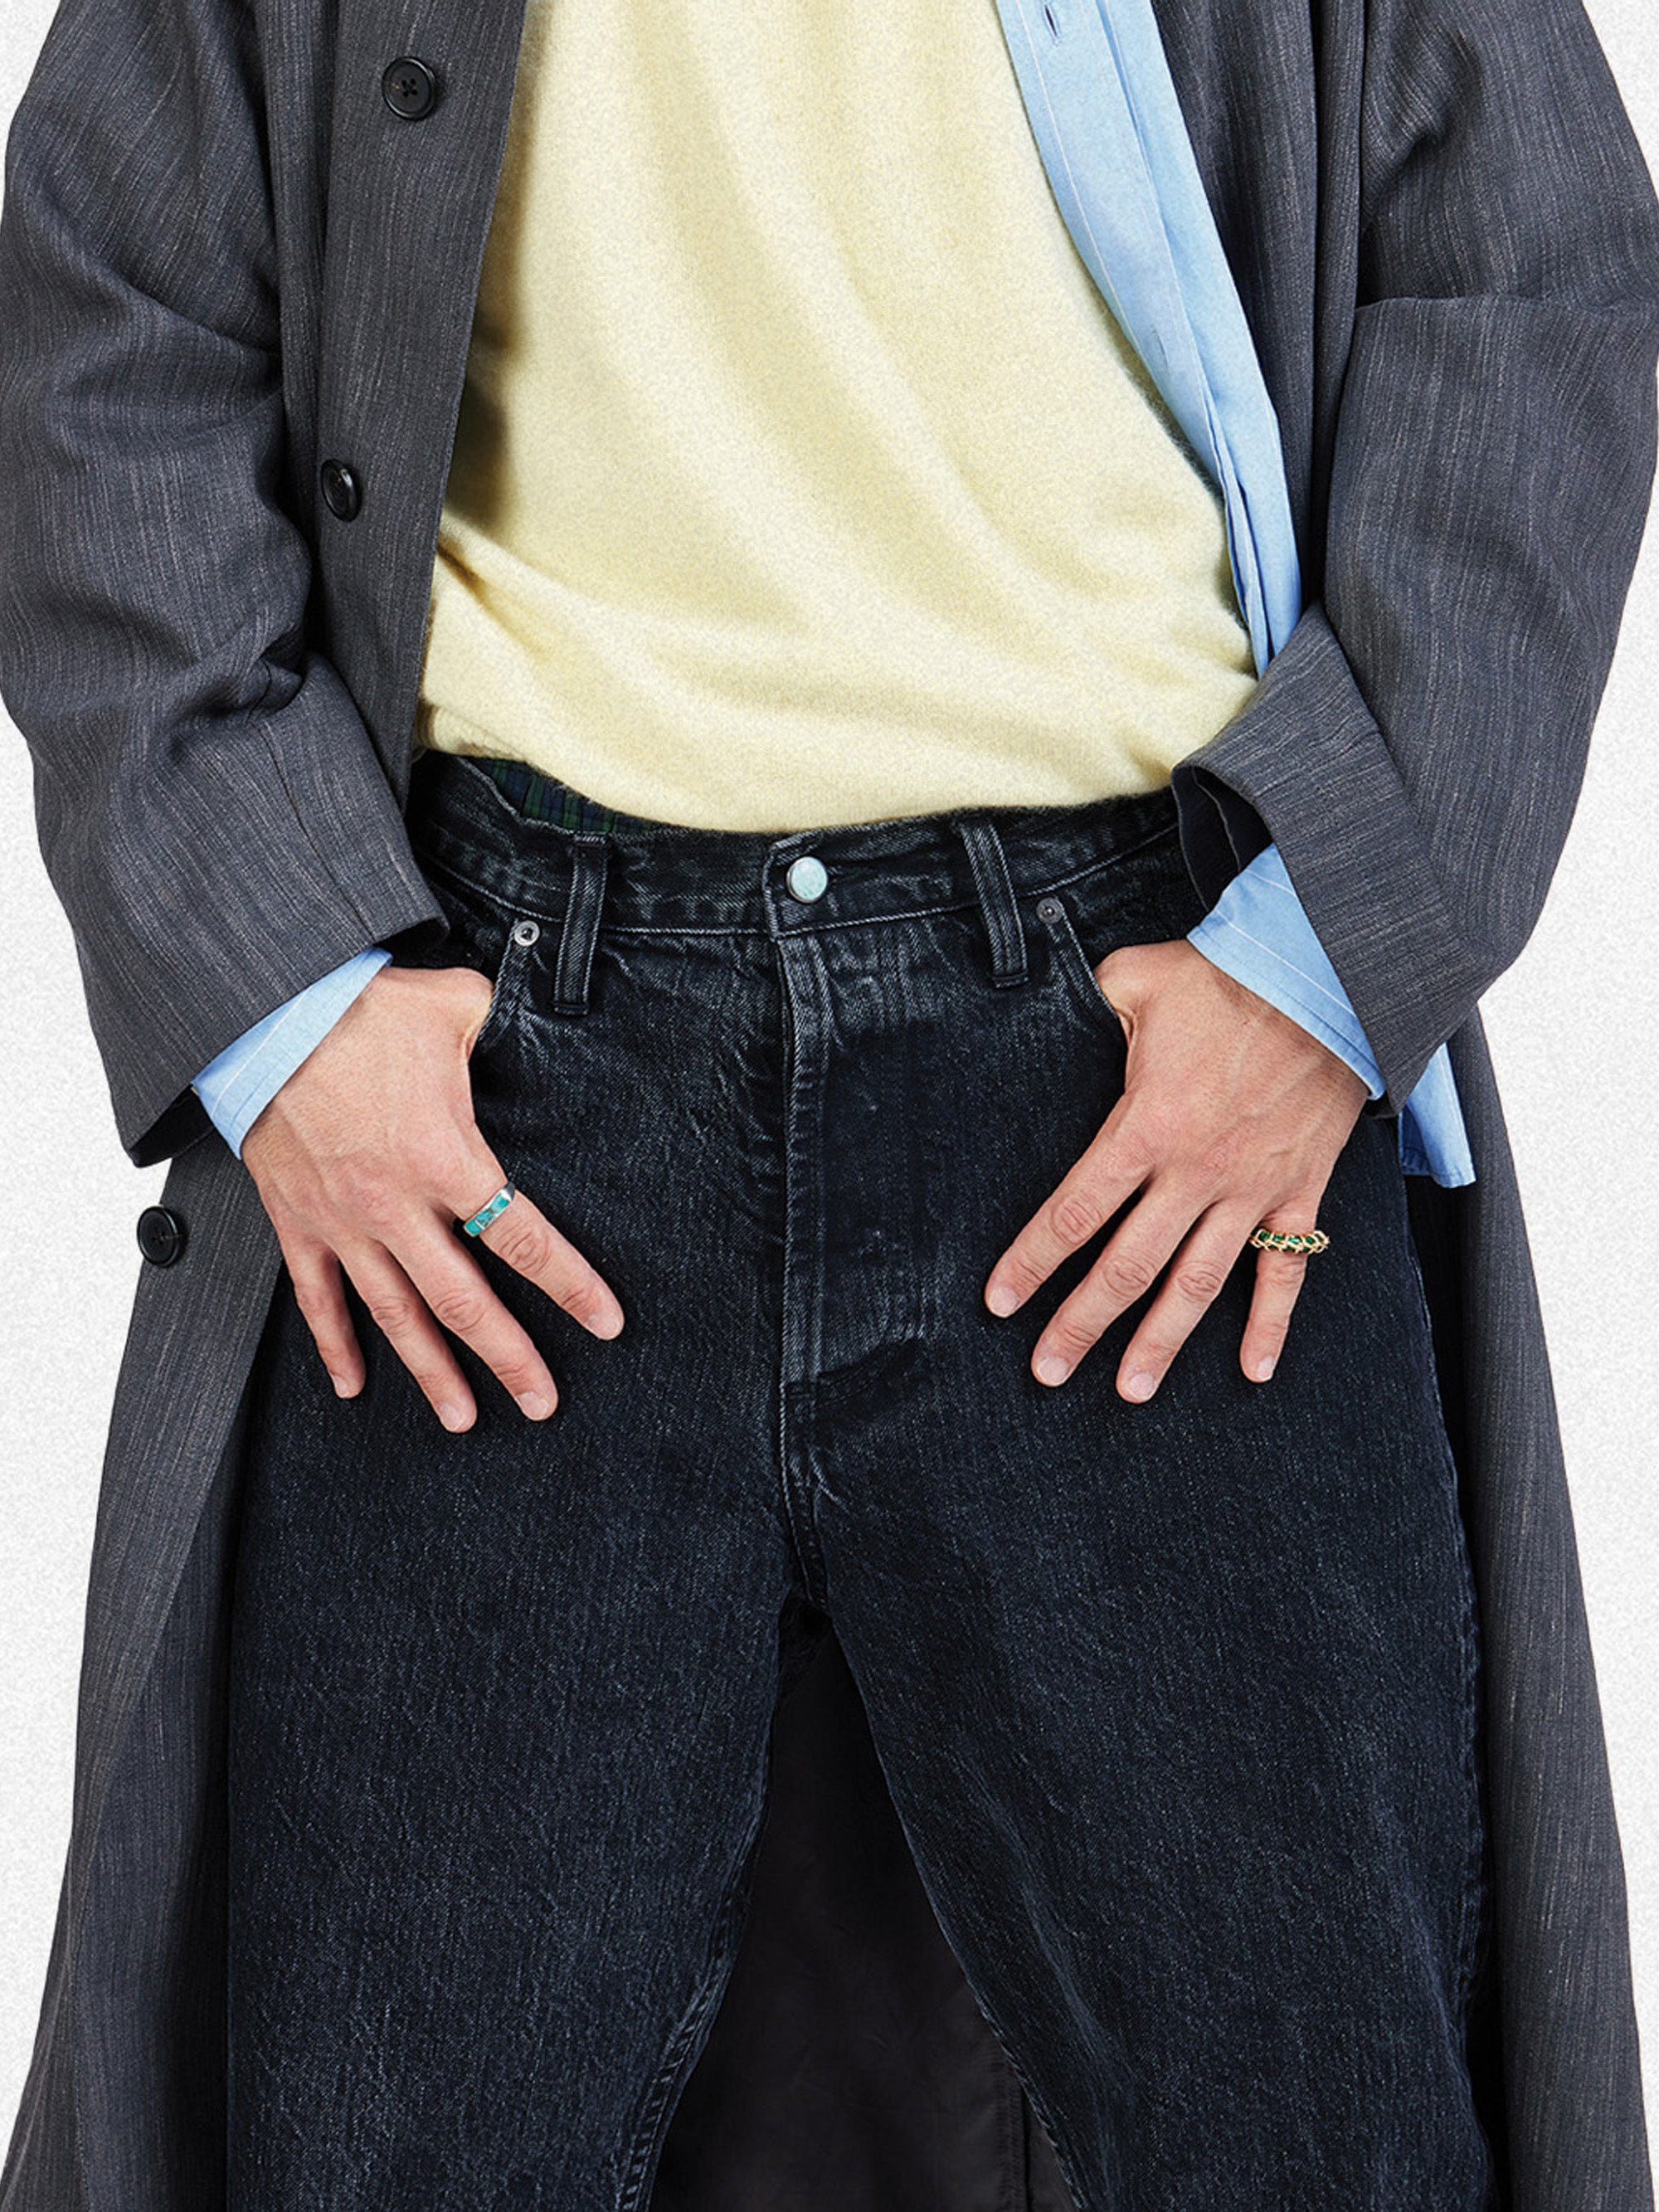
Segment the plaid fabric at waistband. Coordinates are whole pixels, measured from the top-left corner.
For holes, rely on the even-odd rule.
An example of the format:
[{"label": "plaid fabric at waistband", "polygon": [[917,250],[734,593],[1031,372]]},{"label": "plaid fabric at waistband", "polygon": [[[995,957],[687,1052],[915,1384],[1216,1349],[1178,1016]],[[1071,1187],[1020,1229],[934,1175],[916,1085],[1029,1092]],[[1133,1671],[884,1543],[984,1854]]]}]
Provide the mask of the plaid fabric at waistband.
[{"label": "plaid fabric at waistband", "polygon": [[475,764],[487,774],[520,811],[528,818],[578,833],[625,831],[633,835],[659,834],[671,825],[655,823],[605,806],[526,763],[490,757],[471,756]]}]

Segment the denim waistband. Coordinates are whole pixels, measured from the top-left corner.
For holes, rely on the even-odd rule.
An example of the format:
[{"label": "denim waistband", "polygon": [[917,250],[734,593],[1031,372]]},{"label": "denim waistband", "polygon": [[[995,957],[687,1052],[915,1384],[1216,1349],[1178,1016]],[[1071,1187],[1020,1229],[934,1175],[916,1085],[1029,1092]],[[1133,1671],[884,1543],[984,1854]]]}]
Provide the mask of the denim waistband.
[{"label": "denim waistband", "polygon": [[[407,819],[416,850],[511,910],[558,919],[576,883],[601,869],[606,927],[780,933],[1039,896],[1133,853],[1177,828],[1177,811],[1170,785],[1056,807],[975,807],[787,832],[722,830],[656,822],[605,807],[521,763],[505,763],[430,749],[419,755],[412,773]],[[819,878],[791,868],[809,855],[821,864],[823,879],[815,896],[798,897],[794,889]]]}]

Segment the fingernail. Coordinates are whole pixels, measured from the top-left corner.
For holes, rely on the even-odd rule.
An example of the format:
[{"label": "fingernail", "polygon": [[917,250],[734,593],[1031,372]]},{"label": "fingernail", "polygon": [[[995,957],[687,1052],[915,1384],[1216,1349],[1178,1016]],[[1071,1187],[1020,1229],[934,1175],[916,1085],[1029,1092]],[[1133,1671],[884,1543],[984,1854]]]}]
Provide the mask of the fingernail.
[{"label": "fingernail", "polygon": [[532,1420],[543,1420],[550,1416],[553,1409],[548,1400],[538,1392],[531,1391],[520,1395],[516,1401],[526,1416]]},{"label": "fingernail", "polygon": [[1036,1362],[1035,1371],[1039,1380],[1047,1384],[1054,1385],[1064,1382],[1071,1370],[1069,1363],[1058,1354],[1048,1353]]},{"label": "fingernail", "polygon": [[453,1432],[464,1430],[467,1425],[468,1416],[461,1407],[452,1401],[443,1401],[438,1408],[441,1419],[445,1426]]},{"label": "fingernail", "polygon": [[1122,1386],[1124,1395],[1134,1401],[1143,1401],[1151,1397],[1157,1387],[1157,1376],[1145,1371],[1137,1371],[1127,1377]]},{"label": "fingernail", "polygon": [[1265,1356],[1256,1360],[1252,1371],[1255,1379],[1264,1381],[1272,1376],[1276,1361],[1273,1356]]},{"label": "fingernail", "polygon": [[1000,1316],[1006,1316],[1015,1311],[1019,1303],[1018,1294],[1010,1284],[1005,1282],[991,1286],[987,1294],[986,1302],[991,1312]]},{"label": "fingernail", "polygon": [[608,1340],[613,1339],[621,1333],[623,1326],[623,1316],[619,1310],[612,1309],[599,1316],[589,1324],[590,1333],[599,1338]]},{"label": "fingernail", "polygon": [[355,1386],[344,1377],[331,1371],[330,1379],[337,1395],[343,1398],[349,1398],[355,1395]]}]

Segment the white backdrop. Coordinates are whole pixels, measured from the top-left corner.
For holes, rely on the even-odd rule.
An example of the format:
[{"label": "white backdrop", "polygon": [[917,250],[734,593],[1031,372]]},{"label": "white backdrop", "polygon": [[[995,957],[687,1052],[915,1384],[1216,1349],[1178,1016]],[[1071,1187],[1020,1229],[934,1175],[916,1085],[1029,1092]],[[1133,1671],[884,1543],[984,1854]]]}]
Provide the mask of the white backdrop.
[{"label": "white backdrop", "polygon": [[[1524,953],[1482,1002],[1517,1156],[1553,1355],[1629,1881],[1650,2112],[1659,2113],[1659,1176],[1653,1104],[1659,1067],[1659,910],[1651,843],[1659,824],[1659,523],[1648,532],[1578,810],[1545,915]],[[38,859],[26,748],[0,712],[0,942],[6,949],[0,1021],[0,2131],[9,2133],[33,2031],[69,1824],[76,1672],[102,1443],[139,1259],[132,1231],[139,1209],[159,1194],[164,1170],[134,1170],[117,1141],[86,1016],[72,940]],[[1591,0],[1591,12],[1656,174],[1659,176],[1659,27],[1650,0]],[[52,10],[48,0],[0,0],[0,121],[8,124]]]}]

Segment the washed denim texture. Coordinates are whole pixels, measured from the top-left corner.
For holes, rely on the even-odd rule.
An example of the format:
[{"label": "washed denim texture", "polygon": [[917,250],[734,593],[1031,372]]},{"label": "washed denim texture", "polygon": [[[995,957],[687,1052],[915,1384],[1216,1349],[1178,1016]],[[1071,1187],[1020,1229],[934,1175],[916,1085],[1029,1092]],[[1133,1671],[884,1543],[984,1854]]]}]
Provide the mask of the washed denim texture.
[{"label": "washed denim texture", "polygon": [[[1478,1617],[1393,1126],[1360,1115],[1319,1207],[1332,1247],[1312,1261],[1275,1379],[1252,1384],[1237,1359],[1255,1264],[1247,1250],[1149,1404],[1126,1403],[1113,1382],[1139,1304],[1057,1391],[1029,1372],[1041,1322],[1097,1253],[1097,1238],[1011,1320],[981,1302],[993,1261],[1091,1139],[1122,1087],[1125,1044],[1090,967],[1115,945],[1182,936],[1200,915],[1169,793],[776,836],[677,829],[589,835],[526,818],[472,762],[434,754],[416,766],[410,834],[453,933],[431,961],[477,963],[496,988],[471,1066],[478,1121],[507,1171],[608,1278],[628,1316],[618,1340],[591,1339],[485,1248],[479,1264],[548,1353],[562,1398],[550,1424],[528,1424],[465,1345],[479,1421],[449,1436],[350,1293],[368,1374],[359,1399],[337,1401],[283,1276],[255,1367],[237,1547],[229,1673],[230,2212],[636,2211],[732,1965],[765,1801],[769,1719],[815,1616],[835,1624],[929,1899],[1057,2149],[1079,2212],[1486,2212],[1497,2202],[1465,2065],[1462,2028],[1487,1938]],[[829,871],[820,898],[793,900],[785,871],[810,851]]]}]

